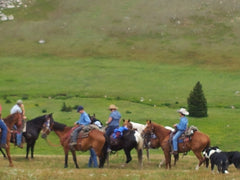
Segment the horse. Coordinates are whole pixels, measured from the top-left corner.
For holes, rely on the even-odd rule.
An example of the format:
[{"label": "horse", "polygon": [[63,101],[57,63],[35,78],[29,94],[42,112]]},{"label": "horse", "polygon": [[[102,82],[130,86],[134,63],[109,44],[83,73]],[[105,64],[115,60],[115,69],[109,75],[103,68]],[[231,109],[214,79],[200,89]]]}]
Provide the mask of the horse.
[{"label": "horse", "polygon": [[[127,127],[129,129],[135,130],[139,132],[141,134],[143,133],[141,132],[145,129],[146,125],[134,122],[133,122],[129,119],[127,120],[123,119],[123,126]],[[146,146],[145,139],[144,142],[144,147],[146,150],[147,154],[147,158],[149,161],[149,146]]]},{"label": "horse", "polygon": [[[144,148],[145,148],[147,153],[147,157],[148,161],[150,160],[149,155],[149,149],[156,149],[160,148],[160,143],[158,139],[159,138],[153,138],[154,134],[146,134],[144,138],[143,136],[144,142]],[[127,120],[123,119],[123,126],[125,126],[129,129],[133,129],[138,131],[141,134],[146,127],[147,126],[139,123],[138,123],[130,121],[130,119]],[[165,126],[165,128],[170,130],[173,131],[174,131],[174,129],[168,126]],[[159,167],[161,167],[164,162],[164,159],[163,161],[159,163]],[[174,163],[175,166],[178,158],[176,156]]]},{"label": "horse", "polygon": [[[190,151],[191,149],[197,158],[198,158],[199,162],[197,166],[196,165],[196,170],[198,170],[202,163],[205,162],[205,157],[204,159],[201,153],[202,153],[202,151],[210,146],[210,140],[209,136],[199,131],[195,131],[193,135],[191,136],[191,140],[182,143],[178,143],[178,152],[180,153],[184,153]],[[164,152],[165,160],[166,164],[165,167],[170,169],[171,167],[171,145],[169,140],[170,138],[171,130],[169,130],[165,128],[161,125],[151,122],[151,120],[147,120],[147,125],[143,132],[143,136],[145,134],[149,134],[154,133],[157,137],[159,139],[160,145],[162,149]]]},{"label": "horse", "polygon": [[[36,141],[37,140],[41,130],[42,130],[44,123],[46,123],[50,121],[52,118],[52,114],[45,114],[47,115],[40,116],[35,118],[31,120],[26,122],[26,131],[22,133],[25,138],[25,140],[27,144],[26,151],[26,159],[28,159],[29,150],[31,150],[31,157],[33,160],[34,156],[34,148]],[[49,123],[47,124],[49,127]]]},{"label": "horse", "polygon": [[[122,149],[124,150],[126,157],[126,164],[130,162],[132,159],[130,151],[134,148],[137,150],[138,156],[138,161],[139,167],[142,167],[142,156],[143,144],[143,140],[140,133],[139,132],[134,130],[129,129],[124,131],[121,137],[114,139],[112,136],[111,138],[112,134],[108,139],[108,141],[111,151],[118,151]],[[109,158],[109,153],[108,155],[108,160]]]},{"label": "horse", "polygon": [[15,113],[10,115],[9,115],[5,118],[3,118],[3,120],[8,128],[7,137],[7,142],[6,151],[9,162],[9,166],[12,167],[13,167],[13,165],[10,153],[10,144],[11,134],[11,130],[15,124],[17,127],[18,132],[20,129],[21,131],[22,126],[23,116],[21,113]]},{"label": "horse", "polygon": [[68,168],[68,152],[71,151],[75,165],[76,168],[79,168],[76,157],[76,151],[86,151],[92,148],[93,148],[95,152],[99,159],[99,168],[103,168],[107,155],[107,145],[105,137],[103,132],[98,129],[95,125],[90,125],[96,127],[91,129],[86,137],[81,137],[81,131],[78,137],[77,143],[78,144],[73,147],[75,148],[70,148],[69,144],[70,142],[71,137],[70,137],[73,130],[73,128],[69,127],[64,124],[51,120],[50,124],[50,128],[43,128],[42,134],[42,138],[47,138],[47,135],[53,130],[57,135],[60,139],[60,142],[63,147],[65,155],[65,159],[64,168]]}]

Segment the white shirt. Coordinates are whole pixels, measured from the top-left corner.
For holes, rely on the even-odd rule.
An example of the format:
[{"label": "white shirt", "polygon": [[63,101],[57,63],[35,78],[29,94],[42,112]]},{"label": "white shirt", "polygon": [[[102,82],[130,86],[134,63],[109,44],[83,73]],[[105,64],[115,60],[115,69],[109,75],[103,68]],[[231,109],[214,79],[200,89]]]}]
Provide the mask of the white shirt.
[{"label": "white shirt", "polygon": [[18,113],[16,112],[22,113],[22,109],[16,104],[17,105],[14,105],[10,111],[10,115],[11,114]]},{"label": "white shirt", "polygon": [[98,126],[100,128],[102,128],[102,126],[100,122],[99,121],[95,121],[94,124]]}]

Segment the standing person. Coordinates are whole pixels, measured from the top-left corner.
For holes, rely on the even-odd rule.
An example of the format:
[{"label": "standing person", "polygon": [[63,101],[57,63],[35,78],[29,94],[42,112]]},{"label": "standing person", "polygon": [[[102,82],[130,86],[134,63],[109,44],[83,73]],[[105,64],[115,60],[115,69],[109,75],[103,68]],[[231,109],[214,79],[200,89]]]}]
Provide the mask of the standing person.
[{"label": "standing person", "polygon": [[[88,165],[88,167],[92,167],[92,164],[94,168],[97,168],[98,167],[98,163],[96,154],[93,148],[91,148],[90,151],[90,155]],[[102,128],[102,124],[99,120],[95,120],[91,119],[91,124],[94,124],[100,128]]]},{"label": "standing person", "polygon": [[179,124],[174,124],[174,128],[175,127],[177,132],[176,133],[173,137],[172,144],[173,142],[173,154],[176,155],[178,154],[178,138],[184,133],[187,128],[188,124],[188,118],[187,120],[186,115],[189,115],[189,112],[184,108],[182,108],[176,111],[178,112],[180,116],[180,120]]},{"label": "standing person", "polygon": [[6,142],[7,138],[7,127],[3,120],[1,118],[2,112],[1,114],[2,108],[1,103],[0,105],[0,126],[2,133],[0,145],[0,148],[6,148],[7,146]]},{"label": "standing person", "polygon": [[106,136],[109,137],[114,131],[114,129],[119,127],[120,120],[121,118],[121,114],[117,111],[118,107],[117,107],[113,104],[112,103],[109,107],[109,109],[111,112],[109,116],[108,121],[106,123],[108,126],[106,130]]},{"label": "standing person", "polygon": [[88,125],[92,122],[91,121],[88,115],[85,111],[83,107],[84,106],[80,106],[77,108],[77,112],[81,114],[80,117],[80,119],[73,124],[76,125],[80,126],[75,129],[74,130],[72,134],[72,139],[71,137],[72,142],[70,144],[71,148],[72,147],[77,144],[77,140],[78,134],[81,130],[84,127],[82,126]]},{"label": "standing person", "polygon": [[[24,105],[23,106],[23,102],[22,100],[18,100],[16,104],[11,108],[10,113],[11,114],[18,113],[16,112],[21,113],[22,113],[24,121],[26,119]],[[17,132],[16,137],[17,135],[17,146],[21,148],[23,148],[22,141],[22,132]],[[16,127],[15,128],[16,130]]]}]

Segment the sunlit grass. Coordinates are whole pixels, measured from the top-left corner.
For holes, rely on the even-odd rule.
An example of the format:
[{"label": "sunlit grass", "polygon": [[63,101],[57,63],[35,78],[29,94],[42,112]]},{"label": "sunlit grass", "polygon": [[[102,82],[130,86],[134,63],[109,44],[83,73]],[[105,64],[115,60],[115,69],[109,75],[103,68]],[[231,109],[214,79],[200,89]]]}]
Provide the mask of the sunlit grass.
[{"label": "sunlit grass", "polygon": [[236,179],[239,175],[239,171],[236,170],[232,164],[229,168],[230,174],[224,175],[217,173],[216,167],[213,175],[209,167],[207,170],[204,166],[199,169],[199,171],[195,171],[195,167],[198,161],[195,156],[186,156],[178,161],[176,167],[173,166],[171,170],[166,170],[164,167],[160,168],[158,166],[159,162],[163,159],[163,155],[157,154],[149,156],[151,157],[150,163],[144,158],[144,164],[143,169],[138,169],[137,164],[136,155],[133,156],[133,161],[126,166],[122,166],[123,162],[120,155],[113,155],[110,160],[110,166],[99,169],[87,168],[87,163],[89,156],[84,155],[78,156],[78,160],[80,169],[75,169],[72,162],[71,158],[69,162],[70,168],[64,169],[62,165],[63,163],[63,157],[57,156],[38,156],[33,160],[28,161],[24,159],[20,156],[13,156],[15,167],[11,168],[7,167],[7,160],[0,160],[0,175],[2,180],[13,179],[32,179],[42,180],[45,179],[59,179],[61,176],[61,179],[79,179],[80,176],[82,180],[83,179],[129,179],[162,179],[166,178],[171,179],[221,179]]}]

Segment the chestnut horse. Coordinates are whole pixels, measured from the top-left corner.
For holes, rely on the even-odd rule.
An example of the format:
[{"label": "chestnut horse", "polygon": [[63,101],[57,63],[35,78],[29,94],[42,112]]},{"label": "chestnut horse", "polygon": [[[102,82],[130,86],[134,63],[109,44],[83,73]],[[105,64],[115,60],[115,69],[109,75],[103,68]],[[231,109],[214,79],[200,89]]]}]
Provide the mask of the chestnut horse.
[{"label": "chestnut horse", "polygon": [[[144,138],[143,136],[144,142],[144,148],[145,148],[147,153],[147,157],[148,161],[150,160],[149,155],[149,149],[156,149],[160,148],[160,143],[158,138],[153,138],[153,135],[155,134],[145,134]],[[143,131],[145,129],[146,125],[145,125],[138,123],[130,121],[130,119],[127,120],[123,119],[123,126],[125,126],[129,129],[137,130],[141,135]],[[161,167],[164,163],[165,162],[164,160],[159,163],[159,167]],[[174,129],[168,126],[164,128],[166,128],[172,131],[174,131]],[[174,161],[174,165],[176,165],[176,161],[178,160],[178,157],[175,157]]]},{"label": "chestnut horse", "polygon": [[[181,153],[187,152],[191,150],[193,151],[193,152],[199,160],[199,164],[195,167],[197,171],[201,165],[205,160],[201,154],[204,149],[210,146],[210,139],[208,135],[201,133],[203,132],[196,131],[192,136],[190,141],[185,142],[181,143],[178,143],[178,152]],[[164,153],[166,165],[166,168],[171,168],[171,145],[169,141],[171,131],[165,128],[161,125],[155,124],[157,123],[152,123],[151,120],[147,120],[147,125],[143,132],[143,134],[149,134],[154,133],[157,137],[159,139],[160,145]]]},{"label": "chestnut horse", "polygon": [[70,137],[73,130],[72,127],[69,127],[64,124],[55,121],[51,121],[50,124],[50,128],[43,128],[42,135],[43,139],[44,137],[45,139],[50,132],[50,130],[53,130],[57,135],[60,139],[61,144],[63,147],[65,155],[65,161],[64,168],[68,168],[68,152],[71,151],[76,168],[79,168],[76,157],[76,151],[86,151],[90,149],[91,148],[93,148],[96,154],[99,158],[99,168],[103,168],[107,155],[107,145],[105,137],[103,132],[98,129],[97,127],[92,129],[89,133],[87,137],[81,138],[83,137],[78,137],[77,143],[78,144],[73,147],[75,148],[70,148],[69,144],[70,142]]},{"label": "chestnut horse", "polygon": [[7,137],[7,144],[6,151],[9,162],[9,166],[12,167],[13,167],[13,165],[10,153],[10,144],[11,134],[11,130],[15,124],[17,126],[17,130],[20,131],[22,127],[22,123],[23,117],[21,113],[15,113],[10,115],[9,115],[5,118],[3,118],[3,119],[5,123],[8,128]]}]

